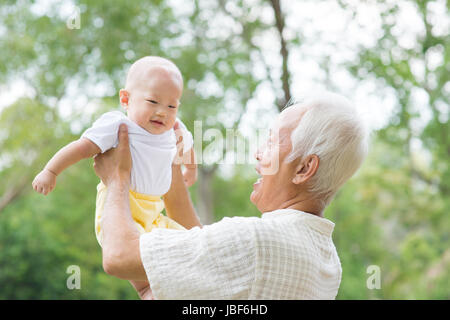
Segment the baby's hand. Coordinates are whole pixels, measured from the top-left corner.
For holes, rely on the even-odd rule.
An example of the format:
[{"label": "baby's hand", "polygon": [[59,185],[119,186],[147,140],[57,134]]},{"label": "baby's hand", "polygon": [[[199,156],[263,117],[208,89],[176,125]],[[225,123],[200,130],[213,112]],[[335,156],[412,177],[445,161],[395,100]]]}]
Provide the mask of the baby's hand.
[{"label": "baby's hand", "polygon": [[56,184],[56,175],[47,169],[44,169],[37,175],[32,183],[33,189],[38,192],[42,194],[46,195],[51,192],[54,188]]},{"label": "baby's hand", "polygon": [[184,181],[187,187],[189,187],[193,185],[196,182],[197,178],[197,167],[194,165],[188,165],[183,173],[183,175]]}]

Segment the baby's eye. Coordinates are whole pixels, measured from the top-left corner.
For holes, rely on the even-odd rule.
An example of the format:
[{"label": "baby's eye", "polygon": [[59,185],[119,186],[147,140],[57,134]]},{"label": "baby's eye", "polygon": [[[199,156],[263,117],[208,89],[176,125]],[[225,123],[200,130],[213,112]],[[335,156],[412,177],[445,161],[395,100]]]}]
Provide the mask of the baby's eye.
[{"label": "baby's eye", "polygon": [[149,102],[153,104],[158,104],[158,102],[154,100],[146,100]]}]

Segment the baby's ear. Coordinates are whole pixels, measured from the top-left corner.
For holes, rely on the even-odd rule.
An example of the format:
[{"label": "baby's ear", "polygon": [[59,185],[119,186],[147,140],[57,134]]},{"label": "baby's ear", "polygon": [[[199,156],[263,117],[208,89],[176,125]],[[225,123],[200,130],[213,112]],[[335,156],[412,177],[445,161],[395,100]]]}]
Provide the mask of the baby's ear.
[{"label": "baby's ear", "polygon": [[129,99],[129,92],[126,90],[124,89],[122,89],[119,91],[120,103],[126,110],[128,105]]}]

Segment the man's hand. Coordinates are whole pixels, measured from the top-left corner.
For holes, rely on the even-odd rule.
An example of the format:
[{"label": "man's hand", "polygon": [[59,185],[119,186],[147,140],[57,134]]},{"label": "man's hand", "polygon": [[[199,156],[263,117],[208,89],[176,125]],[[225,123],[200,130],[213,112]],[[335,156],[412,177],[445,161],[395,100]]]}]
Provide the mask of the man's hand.
[{"label": "man's hand", "polygon": [[183,173],[183,178],[185,183],[187,187],[190,187],[196,182],[197,178],[197,169],[196,167],[190,168],[187,167]]},{"label": "man's hand", "polygon": [[117,147],[109,150],[103,154],[99,154],[94,157],[94,168],[97,175],[107,187],[111,181],[118,179],[129,183],[132,163],[130,150],[129,147],[129,143],[128,132],[126,124],[121,124],[119,128],[119,132],[118,136],[119,142]]},{"label": "man's hand", "polygon": [[173,164],[176,165],[181,165],[183,161],[184,147],[183,136],[183,132],[179,125],[178,121],[176,121],[173,128],[176,136],[176,141],[177,153],[175,157],[174,156]]},{"label": "man's hand", "polygon": [[186,168],[183,174],[183,180],[187,187],[191,186],[196,182],[197,178],[197,170],[196,159],[193,145],[190,150],[184,153],[183,129],[180,128],[178,121],[177,121],[173,128],[175,132],[176,137],[176,141],[177,153],[173,161],[173,165],[180,166],[178,165],[184,164]]}]

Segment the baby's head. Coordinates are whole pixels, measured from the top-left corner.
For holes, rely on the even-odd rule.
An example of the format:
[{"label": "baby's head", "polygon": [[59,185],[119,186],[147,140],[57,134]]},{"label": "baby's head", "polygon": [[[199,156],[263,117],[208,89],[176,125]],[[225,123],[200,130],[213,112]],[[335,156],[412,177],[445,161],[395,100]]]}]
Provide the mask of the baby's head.
[{"label": "baby's head", "polygon": [[125,88],[120,90],[120,101],[122,106],[127,110],[127,114],[130,119],[149,132],[153,134],[160,134],[172,128],[175,122],[183,87],[183,81],[181,73],[175,64],[164,58],[153,56],[146,56],[134,62],[128,71]]}]

